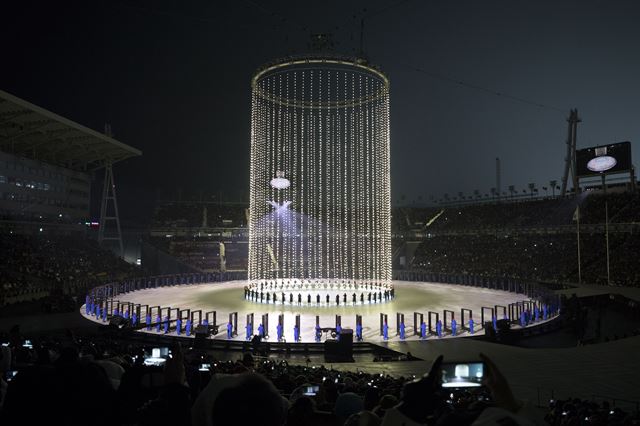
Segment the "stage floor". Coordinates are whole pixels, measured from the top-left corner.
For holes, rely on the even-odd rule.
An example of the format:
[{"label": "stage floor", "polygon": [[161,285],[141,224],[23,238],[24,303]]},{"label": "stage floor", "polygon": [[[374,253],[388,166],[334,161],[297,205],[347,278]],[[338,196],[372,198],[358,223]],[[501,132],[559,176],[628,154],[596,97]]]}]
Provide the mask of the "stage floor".
[{"label": "stage floor", "polygon": [[[394,281],[395,299],[381,304],[326,306],[299,306],[295,303],[291,305],[257,303],[243,299],[243,291],[246,281],[229,281],[229,282],[192,285],[184,285],[141,290],[118,296],[120,301],[157,306],[217,312],[217,321],[220,326],[220,331],[214,338],[219,339],[226,339],[226,325],[229,313],[238,312],[238,336],[233,340],[246,340],[246,315],[254,313],[254,333],[257,333],[257,328],[263,314],[269,313],[269,329],[270,341],[276,341],[276,327],[279,314],[285,314],[284,337],[285,341],[293,341],[293,329],[295,322],[295,315],[301,315],[301,341],[306,342],[315,341],[315,317],[320,315],[320,326],[326,328],[335,327],[335,315],[341,315],[342,327],[355,329],[357,313],[363,317],[363,336],[366,341],[382,341],[379,331],[380,313],[388,314],[389,336],[390,341],[400,340],[396,333],[396,313],[403,313],[405,317],[406,339],[411,341],[419,338],[414,335],[413,312],[423,313],[426,322],[428,311],[439,312],[442,320],[442,312],[446,309],[455,312],[459,332],[457,337],[469,336],[468,332],[461,332],[461,323],[460,312],[461,308],[472,309],[477,334],[484,334],[480,327],[480,314],[482,306],[507,305],[519,301],[528,300],[527,296],[508,292],[472,287],[425,282]],[[97,322],[95,317],[86,316],[84,306],[81,312],[87,318]],[[448,335],[442,338],[454,338]],[[328,336],[323,333],[323,340]]]}]

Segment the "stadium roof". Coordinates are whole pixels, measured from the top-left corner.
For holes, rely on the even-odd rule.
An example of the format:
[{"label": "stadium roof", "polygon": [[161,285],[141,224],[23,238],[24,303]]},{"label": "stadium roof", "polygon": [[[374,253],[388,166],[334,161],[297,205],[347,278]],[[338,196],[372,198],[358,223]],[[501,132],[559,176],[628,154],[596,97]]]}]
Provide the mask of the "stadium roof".
[{"label": "stadium roof", "polygon": [[0,150],[17,155],[80,171],[89,171],[101,168],[108,162],[114,163],[132,157],[142,155],[141,151],[116,140],[111,137],[88,128],[0,90]]}]

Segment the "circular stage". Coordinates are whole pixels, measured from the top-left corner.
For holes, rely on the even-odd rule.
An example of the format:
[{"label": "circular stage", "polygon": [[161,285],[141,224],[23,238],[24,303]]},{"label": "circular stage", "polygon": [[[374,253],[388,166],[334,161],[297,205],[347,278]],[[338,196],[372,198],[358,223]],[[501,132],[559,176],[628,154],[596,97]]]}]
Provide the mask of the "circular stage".
[{"label": "circular stage", "polygon": [[[140,290],[118,295],[120,302],[130,302],[135,304],[217,312],[217,322],[220,327],[215,339],[226,339],[226,324],[231,313],[238,312],[237,336],[233,340],[246,340],[245,328],[247,315],[254,313],[254,334],[263,314],[269,314],[269,341],[276,341],[276,327],[279,315],[284,314],[284,341],[293,342],[295,315],[301,315],[301,342],[315,342],[315,322],[318,315],[321,328],[335,328],[336,315],[340,315],[343,328],[356,329],[356,315],[362,315],[363,335],[364,341],[382,341],[380,334],[380,314],[388,314],[389,340],[399,340],[396,331],[396,313],[405,314],[406,340],[419,339],[414,333],[414,312],[424,313],[424,321],[428,322],[428,312],[438,312],[441,320],[444,310],[454,311],[458,326],[458,337],[470,336],[468,331],[462,331],[460,314],[462,308],[472,310],[476,330],[475,335],[481,334],[481,307],[506,306],[512,303],[529,300],[528,296],[509,292],[476,287],[425,282],[393,281],[395,297],[384,303],[327,305],[307,304],[305,299],[299,306],[296,299],[293,303],[260,304],[244,299],[243,294],[247,281],[234,281],[189,285],[181,285]],[[87,318],[103,324],[100,320],[86,314],[84,306],[81,313]],[[329,337],[328,333],[323,333],[322,340]],[[161,335],[153,327],[151,333]],[[448,332],[444,338],[453,338]]]}]

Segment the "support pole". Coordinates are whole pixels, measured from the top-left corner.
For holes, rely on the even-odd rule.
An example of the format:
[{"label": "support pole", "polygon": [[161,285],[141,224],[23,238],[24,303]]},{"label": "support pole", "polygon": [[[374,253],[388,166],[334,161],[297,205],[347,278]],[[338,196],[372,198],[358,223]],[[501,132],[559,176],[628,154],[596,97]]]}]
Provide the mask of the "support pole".
[{"label": "support pole", "polygon": [[606,255],[607,277],[607,284],[611,286],[610,279],[610,266],[609,245],[609,241],[608,222],[609,224],[608,215],[608,203],[609,202],[605,201],[605,225],[606,247]]},{"label": "support pole", "polygon": [[579,203],[576,208],[577,231],[577,250],[578,272],[578,283],[581,284],[581,257],[580,236],[580,216]]},{"label": "support pole", "polygon": [[566,142],[567,148],[565,159],[565,167],[562,179],[561,193],[560,196],[564,197],[567,192],[569,173],[572,173],[572,182],[574,186],[574,195],[578,195],[578,179],[576,165],[576,154],[577,132],[577,124],[581,121],[578,116],[577,109],[570,110],[570,115],[567,120],[568,124],[568,133]]}]

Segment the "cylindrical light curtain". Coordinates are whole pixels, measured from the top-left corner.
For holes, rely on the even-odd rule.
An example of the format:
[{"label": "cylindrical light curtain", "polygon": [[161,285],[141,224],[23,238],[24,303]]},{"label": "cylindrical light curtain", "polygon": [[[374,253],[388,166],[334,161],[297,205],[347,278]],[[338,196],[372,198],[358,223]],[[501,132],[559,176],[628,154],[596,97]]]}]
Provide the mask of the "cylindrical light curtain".
[{"label": "cylindrical light curtain", "polygon": [[391,281],[389,82],[383,73],[361,61],[346,59],[308,57],[277,62],[261,68],[252,79],[249,246],[249,279],[252,283],[265,282],[344,282],[385,284]]}]

